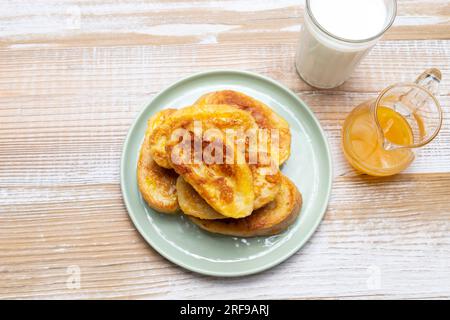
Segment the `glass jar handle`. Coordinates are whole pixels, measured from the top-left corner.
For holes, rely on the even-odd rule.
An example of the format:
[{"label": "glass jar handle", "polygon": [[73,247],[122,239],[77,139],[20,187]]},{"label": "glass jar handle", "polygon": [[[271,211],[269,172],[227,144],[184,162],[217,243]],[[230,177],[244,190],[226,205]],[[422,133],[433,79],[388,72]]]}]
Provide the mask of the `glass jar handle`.
[{"label": "glass jar handle", "polygon": [[416,79],[415,83],[423,87],[429,91],[434,95],[438,95],[439,85],[442,79],[442,75],[440,70],[436,68],[431,68],[426,70]]},{"label": "glass jar handle", "polygon": [[[437,95],[439,89],[439,85],[442,78],[442,75],[439,69],[435,68],[431,68],[426,70],[416,79],[414,83],[427,90],[433,95]],[[427,99],[430,97],[418,88],[413,88],[399,98],[400,101],[408,101],[415,106],[415,110],[412,110],[412,114],[416,110],[420,108],[427,103]]]},{"label": "glass jar handle", "polygon": [[[397,103],[394,104],[394,110],[403,110],[402,115],[407,119],[417,119],[415,115],[421,113],[421,110],[425,110],[430,103],[430,99],[433,99],[433,96],[437,95],[442,77],[441,71],[435,68],[431,68],[426,70],[416,79],[414,83],[417,86],[410,85],[411,89],[398,97],[399,106],[396,107]],[[399,147],[383,137],[384,141],[384,148],[387,150],[395,149]],[[437,112],[441,112],[439,106]],[[407,108],[401,107],[403,106],[410,106]],[[443,116],[439,116],[440,120]],[[436,127],[440,127],[440,123],[439,125]]]}]

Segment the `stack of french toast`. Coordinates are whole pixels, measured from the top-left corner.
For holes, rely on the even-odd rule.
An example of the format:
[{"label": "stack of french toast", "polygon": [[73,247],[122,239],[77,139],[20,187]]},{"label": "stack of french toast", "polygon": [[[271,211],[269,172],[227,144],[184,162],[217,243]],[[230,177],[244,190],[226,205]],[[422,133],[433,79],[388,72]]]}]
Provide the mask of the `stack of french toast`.
[{"label": "stack of french toast", "polygon": [[159,212],[170,214],[183,213],[196,225],[209,232],[240,237],[247,237],[273,235],[282,232],[298,218],[302,204],[301,194],[293,182],[280,172],[280,167],[290,156],[291,135],[288,123],[265,104],[245,94],[229,90],[208,93],[200,97],[193,105],[179,109],[164,109],[150,118],[140,153],[137,168],[138,185],[142,196],[149,206]]}]

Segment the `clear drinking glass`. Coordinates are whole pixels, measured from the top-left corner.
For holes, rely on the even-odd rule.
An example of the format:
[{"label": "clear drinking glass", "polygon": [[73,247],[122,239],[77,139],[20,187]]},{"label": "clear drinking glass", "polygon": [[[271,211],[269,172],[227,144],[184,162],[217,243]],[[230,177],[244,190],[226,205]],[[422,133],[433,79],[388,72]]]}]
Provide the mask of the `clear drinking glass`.
[{"label": "clear drinking glass", "polygon": [[384,26],[376,35],[366,39],[362,39],[354,40],[342,38],[333,34],[331,30],[327,30],[318,23],[311,9],[311,3],[315,0],[306,0],[306,7],[304,13],[304,22],[302,28],[296,54],[296,68],[298,73],[303,80],[312,86],[319,88],[333,88],[339,86],[348,79],[355,68],[364,57],[390,27],[396,18],[397,4],[395,0],[384,0],[385,7],[387,11]]}]

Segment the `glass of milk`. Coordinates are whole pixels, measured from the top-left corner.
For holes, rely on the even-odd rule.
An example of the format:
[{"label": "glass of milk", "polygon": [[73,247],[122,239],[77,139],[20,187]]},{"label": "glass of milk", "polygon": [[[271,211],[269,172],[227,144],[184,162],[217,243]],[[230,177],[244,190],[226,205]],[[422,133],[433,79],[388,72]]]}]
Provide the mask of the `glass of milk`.
[{"label": "glass of milk", "polygon": [[304,20],[296,55],[296,68],[302,79],[312,86],[319,88],[334,88],[345,82],[358,64],[394,22],[396,14],[397,5],[395,0],[306,0],[306,6]]}]

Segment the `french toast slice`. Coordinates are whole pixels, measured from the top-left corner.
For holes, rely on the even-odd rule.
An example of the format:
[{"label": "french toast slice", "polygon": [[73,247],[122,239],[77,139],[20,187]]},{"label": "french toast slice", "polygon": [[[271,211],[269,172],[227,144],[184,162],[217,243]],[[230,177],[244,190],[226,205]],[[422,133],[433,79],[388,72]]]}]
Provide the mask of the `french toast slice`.
[{"label": "french toast slice", "polygon": [[272,130],[273,129],[279,129],[279,155],[278,153],[279,166],[289,158],[290,154],[291,137],[289,125],[287,121],[262,102],[255,99],[240,92],[231,90],[223,90],[205,94],[194,103],[200,107],[209,104],[227,104],[249,112],[255,120],[259,128]]},{"label": "french toast slice", "polygon": [[257,126],[253,118],[246,112],[227,105],[204,105],[201,107],[194,105],[180,109],[173,113],[158,126],[153,131],[150,137],[150,151],[153,158],[159,165],[165,168],[172,168],[169,160],[169,156],[166,151],[166,145],[172,134],[176,130],[181,128],[193,131],[195,122],[200,123],[203,130],[214,129],[224,130],[229,129],[240,130],[244,132],[249,129],[255,129]]},{"label": "french toast slice", "polygon": [[229,217],[224,216],[220,214],[211,207],[195,190],[192,186],[183,179],[183,177],[179,176],[176,184],[178,200],[179,205],[183,213],[189,216],[207,220],[216,219],[224,219]]},{"label": "french toast slice", "polygon": [[176,111],[173,109],[167,109],[159,112],[148,120],[148,124],[143,143],[141,147],[137,167],[137,176],[138,186],[142,196],[150,207],[160,212],[167,213],[175,213],[179,210],[176,191],[176,182],[178,175],[172,170],[160,167],[151,157],[150,152],[149,138],[152,131],[162,123],[166,117]]},{"label": "french toast slice", "polygon": [[[247,130],[257,130],[258,126],[252,116],[247,112],[231,106],[225,105],[204,105],[200,107],[196,106],[192,106],[181,109],[173,113],[159,126],[155,128],[150,139],[151,153],[157,163],[166,168],[172,167],[169,157],[172,155],[166,151],[166,146],[171,138],[173,133],[178,129],[184,129],[188,131],[195,131],[194,126],[195,121],[201,122],[202,130],[217,129],[223,132],[223,138],[226,134],[225,131],[229,128],[241,133],[232,138],[240,140],[245,146],[245,134]],[[249,165],[254,179],[254,209],[258,209],[273,200],[278,192],[280,179],[281,174],[278,167],[274,166],[270,163],[265,164],[260,161]]]},{"label": "french toast slice", "polygon": [[[179,142],[177,139],[169,141],[166,145],[167,152],[171,155],[168,159],[172,168],[187,182],[193,187],[204,200],[220,214],[232,218],[241,218],[250,215],[253,210],[254,202],[253,176],[250,167],[245,161],[241,163],[226,160],[230,155],[235,158],[238,150],[234,149],[234,155],[224,150],[231,148],[217,137],[213,140],[209,141],[202,140],[202,154],[213,145],[221,146],[213,151],[220,159],[216,158],[215,161],[195,161],[192,143],[188,139],[187,147],[183,147],[183,142]],[[191,131],[191,139],[195,139],[195,135]]]},{"label": "french toast slice", "polygon": [[292,181],[290,181],[287,177],[283,176],[280,190],[274,201],[263,207],[255,211],[249,216],[244,218],[238,219],[206,220],[193,217],[188,217],[191,221],[202,229],[210,232],[215,233],[240,237],[249,237],[274,235],[280,233],[289,227],[298,218],[302,204],[302,196]]}]

